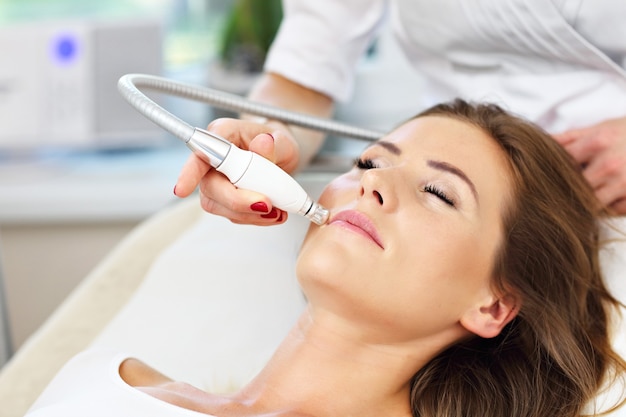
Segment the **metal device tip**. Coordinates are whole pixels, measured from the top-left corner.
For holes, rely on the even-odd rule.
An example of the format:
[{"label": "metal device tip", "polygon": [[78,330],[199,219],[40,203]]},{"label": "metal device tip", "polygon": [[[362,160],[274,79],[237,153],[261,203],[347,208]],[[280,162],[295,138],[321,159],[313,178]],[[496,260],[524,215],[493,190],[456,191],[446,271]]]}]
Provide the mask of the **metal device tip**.
[{"label": "metal device tip", "polygon": [[313,203],[313,206],[309,212],[306,216],[309,220],[318,225],[324,225],[328,221],[330,213],[326,208],[317,203]]}]

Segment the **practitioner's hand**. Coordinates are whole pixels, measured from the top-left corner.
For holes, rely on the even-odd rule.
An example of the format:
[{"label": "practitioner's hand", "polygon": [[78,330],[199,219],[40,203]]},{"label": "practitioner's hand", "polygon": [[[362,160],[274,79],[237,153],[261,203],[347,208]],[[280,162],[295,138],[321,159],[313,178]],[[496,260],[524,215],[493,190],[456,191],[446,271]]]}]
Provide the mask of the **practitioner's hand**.
[{"label": "practitioner's hand", "polygon": [[[187,197],[199,186],[201,207],[207,212],[225,217],[235,223],[261,225],[282,224],[287,218],[287,213],[272,206],[268,197],[252,191],[239,189],[232,185],[227,178],[198,157],[192,154],[182,169],[173,193],[179,197]],[[227,139],[237,146],[257,153],[275,163],[287,172],[293,172],[298,165],[299,155],[298,145],[286,126],[278,122],[270,122],[262,124],[247,120],[229,119],[216,119],[206,129]]]},{"label": "practitioner's hand", "polygon": [[600,201],[617,214],[626,215],[626,117],[611,119],[586,128],[570,130],[553,136],[583,167],[583,174],[594,189],[596,194]]}]

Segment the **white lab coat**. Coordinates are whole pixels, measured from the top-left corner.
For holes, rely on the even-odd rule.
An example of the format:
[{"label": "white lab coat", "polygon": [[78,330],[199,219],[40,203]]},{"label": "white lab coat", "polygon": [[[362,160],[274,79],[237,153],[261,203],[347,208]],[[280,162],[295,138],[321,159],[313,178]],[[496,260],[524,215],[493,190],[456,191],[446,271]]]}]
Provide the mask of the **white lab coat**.
[{"label": "white lab coat", "polygon": [[268,58],[266,68],[343,101],[350,97],[354,80],[354,68],[385,17],[390,16],[395,34],[413,66],[428,78],[423,102],[424,106],[459,96],[471,100],[486,100],[499,103],[508,109],[532,120],[553,132],[590,125],[606,119],[626,115],[626,9],[625,0],[318,0],[314,1],[286,0],[284,4],[286,17]]}]

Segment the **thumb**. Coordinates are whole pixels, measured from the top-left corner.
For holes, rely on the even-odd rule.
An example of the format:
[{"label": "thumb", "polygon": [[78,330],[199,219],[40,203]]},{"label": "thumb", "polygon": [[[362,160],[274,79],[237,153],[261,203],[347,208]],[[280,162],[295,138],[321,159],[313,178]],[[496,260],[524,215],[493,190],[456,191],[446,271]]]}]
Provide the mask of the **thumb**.
[{"label": "thumb", "polygon": [[248,149],[253,152],[254,152],[275,163],[277,162],[275,156],[275,138],[273,134],[269,133],[261,133],[253,138],[248,145]]},{"label": "thumb", "polygon": [[249,144],[249,149],[276,164],[288,173],[294,172],[298,164],[299,154],[297,145],[295,144],[295,140],[281,130],[276,130],[271,133],[263,133],[256,136]]}]

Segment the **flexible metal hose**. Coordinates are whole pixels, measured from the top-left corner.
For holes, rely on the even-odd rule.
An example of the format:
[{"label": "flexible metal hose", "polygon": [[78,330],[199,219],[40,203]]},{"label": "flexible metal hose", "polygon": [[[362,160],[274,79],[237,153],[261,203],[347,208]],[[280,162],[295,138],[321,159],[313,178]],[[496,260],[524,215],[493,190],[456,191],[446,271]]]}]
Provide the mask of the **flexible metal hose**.
[{"label": "flexible metal hose", "polygon": [[121,77],[118,83],[118,89],[123,97],[142,114],[167,131],[186,142],[190,139],[194,132],[195,128],[164,109],[140,91],[143,88],[197,101],[204,102],[221,109],[256,115],[333,135],[371,141],[379,139],[383,133],[345,124],[328,119],[319,118],[275,107],[262,103],[254,102],[236,95],[195,85],[188,84],[156,76],[140,74],[128,74]]}]

